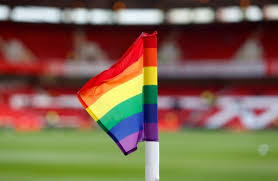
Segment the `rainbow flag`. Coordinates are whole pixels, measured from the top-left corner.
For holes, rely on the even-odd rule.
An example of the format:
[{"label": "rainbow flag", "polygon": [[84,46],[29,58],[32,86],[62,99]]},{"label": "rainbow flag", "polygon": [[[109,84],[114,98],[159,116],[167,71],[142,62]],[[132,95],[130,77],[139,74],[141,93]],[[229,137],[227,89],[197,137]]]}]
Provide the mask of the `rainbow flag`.
[{"label": "rainbow flag", "polygon": [[81,103],[90,115],[107,134],[113,139],[124,154],[126,155],[136,150],[139,141],[158,141],[158,136],[157,101],[157,31],[152,34],[142,33],[120,59],[119,61],[107,70],[94,77],[85,84],[78,93],[78,97]]}]

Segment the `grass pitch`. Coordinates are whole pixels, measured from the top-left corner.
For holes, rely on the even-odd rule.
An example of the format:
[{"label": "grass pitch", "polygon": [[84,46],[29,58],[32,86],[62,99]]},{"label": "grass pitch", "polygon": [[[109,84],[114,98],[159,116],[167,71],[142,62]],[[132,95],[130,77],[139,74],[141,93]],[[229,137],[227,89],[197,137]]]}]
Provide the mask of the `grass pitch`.
[{"label": "grass pitch", "polygon": [[[102,132],[98,131],[87,132],[69,131],[45,131],[37,133],[15,133],[11,131],[0,130],[0,181],[144,181],[144,143],[139,144],[138,150],[129,156],[124,156],[110,138]],[[278,133],[274,131],[268,131],[249,133],[236,133],[220,131],[196,131],[192,130],[179,133],[160,133],[161,159],[161,164],[160,173],[161,181],[179,181],[183,180],[188,181],[278,181]]]}]

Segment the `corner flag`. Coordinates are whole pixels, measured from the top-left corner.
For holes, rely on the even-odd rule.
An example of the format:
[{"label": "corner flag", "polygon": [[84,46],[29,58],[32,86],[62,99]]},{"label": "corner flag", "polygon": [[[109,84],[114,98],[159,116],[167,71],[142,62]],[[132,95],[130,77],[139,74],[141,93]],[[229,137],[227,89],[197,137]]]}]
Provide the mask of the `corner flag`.
[{"label": "corner flag", "polygon": [[157,107],[157,32],[151,33],[153,34],[142,33],[137,39],[118,61],[118,62],[108,69],[94,77],[85,84],[78,93],[79,100],[84,107],[91,116],[98,124],[115,142],[124,154],[126,155],[136,150],[139,141],[151,141],[158,142],[158,130]]}]

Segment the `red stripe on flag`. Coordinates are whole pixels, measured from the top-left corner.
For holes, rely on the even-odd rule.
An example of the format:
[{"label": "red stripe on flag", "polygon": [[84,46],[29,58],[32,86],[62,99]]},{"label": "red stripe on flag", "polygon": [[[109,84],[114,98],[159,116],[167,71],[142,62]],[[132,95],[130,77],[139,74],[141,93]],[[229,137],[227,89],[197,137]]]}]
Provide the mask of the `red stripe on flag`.
[{"label": "red stripe on flag", "polygon": [[138,61],[143,54],[143,43],[141,38],[138,38],[129,48],[125,53],[118,61],[117,63],[107,70],[106,70],[89,80],[82,88],[79,92],[82,92],[82,90],[100,85],[105,82],[122,73],[124,70],[135,62]]},{"label": "red stripe on flag", "polygon": [[[143,33],[142,35],[144,43],[144,48],[157,48],[157,33],[156,31],[151,34],[149,34]],[[146,37],[148,38],[145,38]]]}]

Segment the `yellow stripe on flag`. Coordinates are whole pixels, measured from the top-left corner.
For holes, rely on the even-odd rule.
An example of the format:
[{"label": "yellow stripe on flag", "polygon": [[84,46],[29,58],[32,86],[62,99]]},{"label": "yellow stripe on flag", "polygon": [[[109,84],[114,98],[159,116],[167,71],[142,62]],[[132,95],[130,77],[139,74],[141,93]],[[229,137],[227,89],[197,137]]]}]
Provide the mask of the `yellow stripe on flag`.
[{"label": "yellow stripe on flag", "polygon": [[95,120],[96,121],[97,121],[114,107],[124,101],[128,99],[141,93],[142,93],[143,81],[143,74],[141,74],[136,77],[112,89],[106,93],[101,96],[97,101],[86,109]]},{"label": "yellow stripe on flag", "polygon": [[92,118],[96,121],[99,120],[97,118],[92,111],[88,108],[86,110]]},{"label": "yellow stripe on flag", "polygon": [[144,67],[144,85],[157,85],[157,67],[151,66],[149,67]]}]

